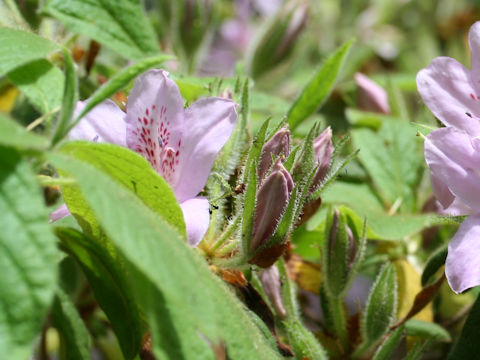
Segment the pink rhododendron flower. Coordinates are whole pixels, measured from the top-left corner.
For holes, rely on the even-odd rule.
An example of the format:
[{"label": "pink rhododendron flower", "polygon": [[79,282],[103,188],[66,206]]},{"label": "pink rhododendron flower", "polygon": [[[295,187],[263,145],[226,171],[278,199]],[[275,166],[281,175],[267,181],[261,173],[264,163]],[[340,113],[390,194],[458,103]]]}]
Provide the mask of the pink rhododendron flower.
[{"label": "pink rhododendron flower", "polygon": [[425,142],[425,159],[431,171],[432,187],[439,202],[444,208],[444,212],[451,215],[470,215],[461,225],[449,245],[446,266],[446,275],[451,288],[457,293],[480,284],[480,113],[480,21],[471,26],[469,34],[469,43],[472,55],[472,69],[468,70],[454,59],[443,57],[435,58],[427,68],[420,71],[417,76],[417,85],[424,102],[438,119],[447,126],[429,133]]},{"label": "pink rhododendron flower", "polygon": [[[237,119],[236,104],[228,99],[213,97],[200,99],[184,110],[182,97],[176,83],[168,78],[168,72],[161,70],[149,70],[137,79],[129,96],[126,114],[109,100],[99,105],[89,112],[69,134],[69,139],[80,139],[101,142],[107,142],[127,147],[143,156],[152,166],[171,186],[183,212],[189,244],[195,246],[200,242],[207,230],[209,223],[209,208],[208,199],[196,196],[205,185],[217,154],[228,140],[234,128]],[[75,112],[80,112],[84,104],[79,101]]]}]

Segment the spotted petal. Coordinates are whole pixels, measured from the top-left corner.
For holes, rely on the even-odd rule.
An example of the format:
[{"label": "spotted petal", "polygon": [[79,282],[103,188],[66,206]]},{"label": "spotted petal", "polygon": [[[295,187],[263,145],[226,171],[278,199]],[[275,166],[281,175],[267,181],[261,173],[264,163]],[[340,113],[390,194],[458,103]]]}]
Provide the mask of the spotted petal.
[{"label": "spotted petal", "polygon": [[176,84],[168,78],[168,72],[161,70],[150,70],[138,77],[130,94],[127,107],[127,144],[129,148],[145,157],[158,172],[172,185],[173,181],[172,171],[165,168],[164,158],[166,159],[169,153],[171,158],[176,152],[181,135],[184,129],[183,104],[182,97]]},{"label": "spotted petal", "polygon": [[480,164],[480,146],[479,139],[470,138],[465,132],[450,127],[435,130],[428,135],[425,144],[425,159],[434,177],[447,186],[451,193],[473,210],[480,211],[480,172],[477,165]]},{"label": "spotted petal", "polygon": [[452,290],[458,293],[474,286],[480,285],[480,214],[469,217],[461,224],[457,232],[449,244],[448,250],[448,254],[446,262],[446,276]]},{"label": "spotted petal", "polygon": [[471,76],[470,71],[454,59],[443,57],[438,57],[432,61],[428,67],[420,71],[417,76],[417,84],[418,90],[424,102],[436,117],[446,125],[455,127],[463,130],[472,136],[480,136],[480,87],[475,83]]},{"label": "spotted petal", "polygon": [[[71,140],[84,140],[98,142],[106,142],[115,144],[126,147],[126,131],[125,114],[112,100],[107,100],[92,109],[86,116],[82,118],[78,124],[69,132],[68,137]],[[75,115],[79,115],[87,103],[80,101],[76,103],[75,111]]]},{"label": "spotted petal", "polygon": [[183,214],[186,226],[188,243],[192,246],[196,246],[200,243],[208,229],[210,216],[209,211],[209,204],[207,199],[199,197],[182,202],[180,205],[183,212]]},{"label": "spotted petal", "polygon": [[198,100],[185,110],[185,123],[181,140],[182,145],[179,150],[179,161],[176,171],[176,182],[172,184],[174,191],[180,203],[195,196],[202,190],[205,185],[216,157],[218,153],[232,134],[237,118],[237,114],[235,108],[235,103],[226,99],[213,97]]}]

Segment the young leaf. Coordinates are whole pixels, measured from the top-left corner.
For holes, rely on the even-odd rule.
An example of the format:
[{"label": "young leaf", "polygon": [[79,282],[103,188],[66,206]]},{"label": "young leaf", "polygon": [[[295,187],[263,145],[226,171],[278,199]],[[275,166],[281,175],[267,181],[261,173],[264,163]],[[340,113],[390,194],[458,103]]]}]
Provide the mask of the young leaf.
[{"label": "young leaf", "polygon": [[457,343],[453,348],[447,359],[448,360],[460,360],[473,358],[471,357],[480,353],[480,343],[478,340],[478,330],[480,327],[480,295],[475,302],[465,323]]},{"label": "young leaf", "polygon": [[61,340],[60,354],[61,358],[75,360],[90,360],[89,345],[89,335],[87,329],[70,298],[63,290],[57,288],[57,294],[52,308],[53,322],[59,332]]},{"label": "young leaf", "polygon": [[49,142],[47,138],[27,131],[23,127],[7,117],[0,114],[0,144],[5,146],[14,147],[22,149],[29,149],[40,150],[48,148]]},{"label": "young leaf", "polygon": [[0,76],[4,75],[14,69],[37,59],[43,58],[54,51],[59,50],[59,46],[53,42],[32,33],[3,27],[4,28],[0,28]]},{"label": "young leaf", "polygon": [[84,34],[116,51],[129,59],[139,59],[159,52],[155,33],[144,13],[139,0],[100,0],[96,1],[82,0],[72,0],[68,1],[58,0],[48,0],[41,11],[56,18],[66,25],[73,32]]},{"label": "young leaf", "polygon": [[44,59],[40,59],[19,67],[8,73],[8,78],[19,90],[23,92],[35,108],[43,114],[51,112],[60,107],[62,99],[64,83],[64,76],[60,69],[54,66],[48,61]]},{"label": "young leaf", "polygon": [[428,322],[414,319],[409,319],[405,324],[406,332],[408,336],[414,336],[428,339],[429,337],[438,341],[449,342],[451,341],[451,337],[449,333],[445,329],[439,325],[432,322]]},{"label": "young leaf", "polygon": [[391,334],[377,350],[373,356],[373,360],[388,360],[392,358],[393,353],[397,347],[404,334],[404,327],[399,327]]},{"label": "young leaf", "polygon": [[293,348],[295,354],[298,359],[302,359],[307,358],[313,360],[324,360],[328,359],[324,349],[322,347],[311,331],[307,330],[297,319],[290,319],[283,322],[289,339],[289,342]]},{"label": "young leaf", "polygon": [[440,267],[444,265],[446,260],[448,249],[448,242],[438,248],[428,259],[421,277],[422,286],[425,286],[430,278],[437,272]]},{"label": "young leaf", "polygon": [[0,226],[2,230],[0,236],[0,243],[2,247],[0,254],[0,285],[1,292],[0,311],[0,354],[6,354],[13,359],[30,359],[33,344],[41,329],[48,308],[52,300],[57,283],[57,268],[58,252],[55,239],[48,224],[48,212],[43,203],[43,199],[38,186],[35,181],[35,176],[27,162],[22,160],[19,154],[13,150],[0,147],[0,172],[1,176],[0,189]]},{"label": "young leaf", "polygon": [[[156,355],[163,354],[160,343],[165,331],[171,331],[170,336],[178,340],[181,353],[193,354],[201,338],[204,342],[216,344],[223,342],[228,350],[229,357],[236,359],[278,359],[279,355],[272,351],[264,337],[245,312],[242,306],[227,287],[213,275],[204,260],[185,243],[176,230],[139,201],[133,194],[90,165],[75,159],[55,154],[48,154],[49,159],[58,167],[69,173],[78,183],[82,194],[94,212],[105,231],[124,255],[132,270],[132,274],[139,274],[139,283],[147,282],[149,287],[139,287],[145,298],[139,297],[149,305],[145,310],[149,317],[152,329],[153,342]],[[172,325],[182,324],[181,331]],[[163,313],[156,312],[158,307],[164,308]],[[168,309],[169,318],[162,317]],[[199,338],[191,339],[193,333]]]},{"label": "young leaf", "polygon": [[344,44],[333,53],[317,71],[290,108],[287,115],[289,125],[292,130],[319,108],[330,94],[334,86],[349,50],[353,43],[353,39]]},{"label": "young leaf", "polygon": [[62,247],[79,263],[95,295],[95,298],[109,319],[126,359],[133,359],[139,350],[143,334],[139,312],[133,295],[133,291],[127,280],[127,272],[116,254],[112,254],[113,250],[108,250],[99,241],[90,238],[74,229],[64,228],[56,228],[55,231],[61,242]]},{"label": "young leaf", "polygon": [[396,309],[397,297],[396,273],[393,264],[386,264],[379,274],[373,286],[369,296],[365,310],[362,317],[362,332],[364,343],[371,345],[377,341],[388,329],[394,318]]}]

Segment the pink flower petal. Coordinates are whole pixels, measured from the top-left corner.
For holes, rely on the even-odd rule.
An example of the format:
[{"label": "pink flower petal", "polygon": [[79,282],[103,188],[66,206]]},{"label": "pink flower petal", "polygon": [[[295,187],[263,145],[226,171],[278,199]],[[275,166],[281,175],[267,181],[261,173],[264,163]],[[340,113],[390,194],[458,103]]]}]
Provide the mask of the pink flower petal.
[{"label": "pink flower petal", "polygon": [[184,219],[186,226],[188,243],[192,246],[197,246],[202,240],[208,229],[210,219],[208,199],[197,197],[180,203],[180,206],[183,212]]},{"label": "pink flower petal", "polygon": [[[126,131],[125,114],[112,100],[107,100],[92,109],[86,116],[82,118],[78,124],[69,132],[68,137],[71,140],[84,140],[96,142],[106,142],[115,144],[126,147]],[[87,102],[78,101],[76,105],[75,110],[75,116],[80,114]]]},{"label": "pink flower petal", "polygon": [[471,27],[469,33],[469,45],[471,52],[471,59],[472,77],[473,77],[472,81],[479,85],[480,81],[480,22],[475,22]]},{"label": "pink flower petal", "polygon": [[447,57],[439,57],[434,59],[428,67],[420,71],[417,75],[417,84],[418,90],[423,100],[435,116],[446,125],[455,127],[463,130],[472,136],[480,136],[480,89],[479,84],[474,83],[469,70],[455,60]]},{"label": "pink flower petal", "polygon": [[175,155],[180,145],[180,141],[184,128],[183,101],[177,85],[168,78],[168,72],[161,70],[150,70],[138,77],[130,94],[127,107],[127,144],[130,149],[140,154],[149,161],[153,168],[158,172],[172,185],[175,181],[174,169],[175,165]]},{"label": "pink flower petal", "polygon": [[437,200],[439,201],[443,208],[446,208],[452,204],[452,203],[455,199],[455,197],[451,192],[447,185],[444,183],[439,179],[432,173],[431,176],[431,182],[434,193]]},{"label": "pink flower petal", "polygon": [[202,190],[205,185],[216,157],[218,153],[230,137],[233,131],[237,118],[237,114],[235,108],[236,104],[229,100],[222,98],[216,98],[212,97],[199,100],[192,104],[185,112],[185,124],[182,139],[181,138],[182,145],[179,150],[179,163],[176,169],[176,183],[171,183],[177,198],[180,203],[197,195]]},{"label": "pink flower petal", "polygon": [[470,138],[465,132],[449,127],[435,130],[428,135],[425,141],[425,159],[434,177],[446,185],[453,195],[457,197],[470,208],[480,211],[480,172],[477,170],[480,163],[480,146],[479,139]]},{"label": "pink flower petal", "polygon": [[469,217],[461,224],[457,232],[449,244],[445,270],[447,279],[453,291],[459,293],[474,286],[480,285],[480,214]]},{"label": "pink flower petal", "polygon": [[386,91],[380,86],[372,80],[366,76],[360,73],[356,73],[354,77],[356,83],[359,89],[358,96],[358,100],[360,108],[364,110],[388,114],[390,113],[390,108],[388,103],[388,99]]},{"label": "pink flower petal", "polygon": [[50,214],[50,221],[53,222],[54,222],[66,217],[67,216],[71,215],[66,205],[67,204],[63,204],[60,206],[54,211]]}]

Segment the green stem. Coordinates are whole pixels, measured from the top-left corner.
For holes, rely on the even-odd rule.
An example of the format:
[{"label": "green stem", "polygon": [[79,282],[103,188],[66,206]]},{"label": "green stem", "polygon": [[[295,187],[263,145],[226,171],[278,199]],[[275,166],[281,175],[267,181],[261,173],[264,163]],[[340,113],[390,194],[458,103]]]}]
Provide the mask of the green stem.
[{"label": "green stem", "polygon": [[348,349],[348,340],[346,315],[344,306],[343,301],[338,298],[334,298],[328,294],[328,301],[332,319],[334,330],[341,343],[342,347],[345,351]]},{"label": "green stem", "polygon": [[[226,242],[231,236],[237,228],[240,218],[236,217],[234,221],[229,225],[220,237],[210,249],[210,252],[214,252]],[[231,243],[236,244],[236,241]]]}]

